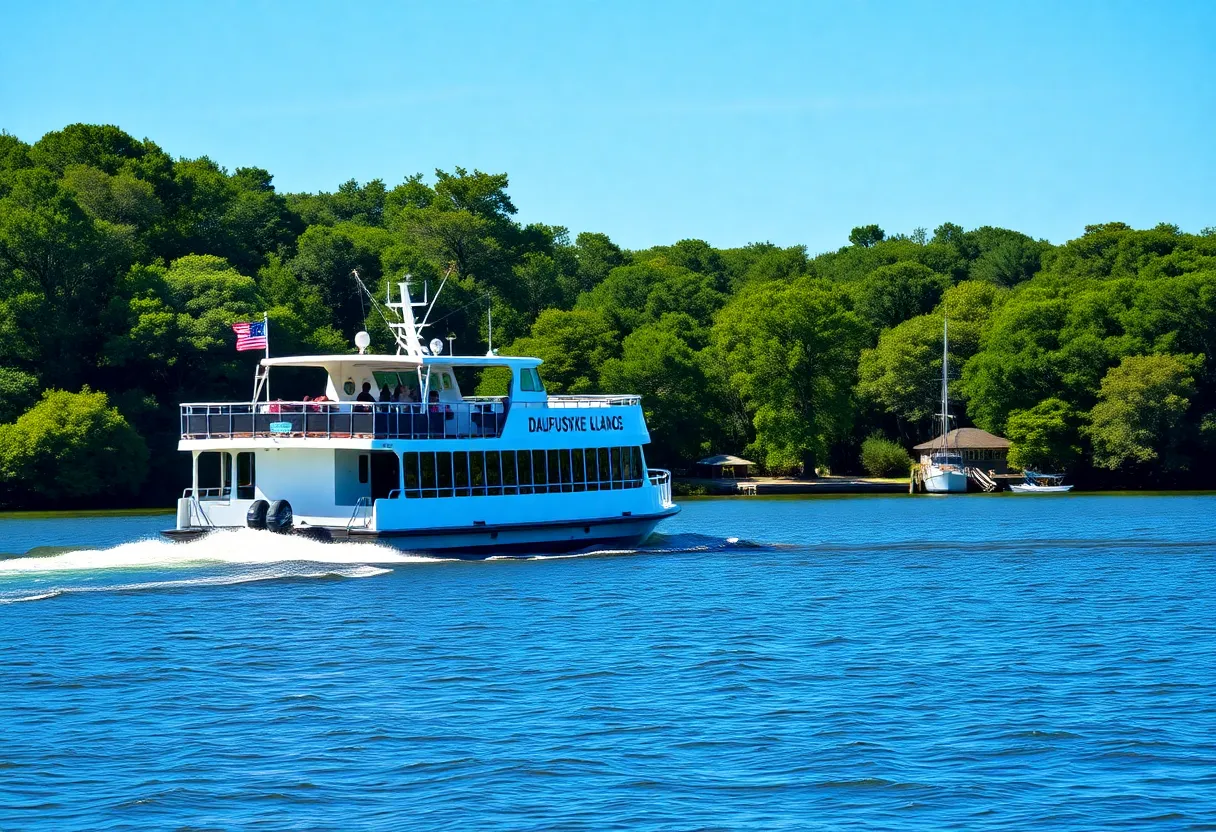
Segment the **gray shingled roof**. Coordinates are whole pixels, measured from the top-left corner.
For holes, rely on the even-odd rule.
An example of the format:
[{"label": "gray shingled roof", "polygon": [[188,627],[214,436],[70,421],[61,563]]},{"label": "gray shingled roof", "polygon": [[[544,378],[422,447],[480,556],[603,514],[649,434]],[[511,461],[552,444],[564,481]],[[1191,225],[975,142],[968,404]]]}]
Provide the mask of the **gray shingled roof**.
[{"label": "gray shingled roof", "polygon": [[[1008,449],[1011,445],[1010,441],[1006,439],[977,428],[969,427],[952,430],[945,437],[947,446],[964,450]],[[928,451],[942,446],[942,437],[940,436],[932,440],[916,445],[913,450],[918,451]]]}]

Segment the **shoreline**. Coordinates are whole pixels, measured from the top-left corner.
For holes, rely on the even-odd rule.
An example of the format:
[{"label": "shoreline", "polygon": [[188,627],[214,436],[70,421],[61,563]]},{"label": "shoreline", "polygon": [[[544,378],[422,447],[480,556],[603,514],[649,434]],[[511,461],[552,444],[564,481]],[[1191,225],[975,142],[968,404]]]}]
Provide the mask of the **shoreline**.
[{"label": "shoreline", "polygon": [[[1134,496],[1155,497],[1178,496],[1216,496],[1216,489],[1108,490],[1077,491],[1056,495],[1016,495],[1010,492],[973,492],[949,495],[933,494],[908,494],[905,479],[901,490],[835,490],[827,489],[803,492],[774,492],[755,494],[724,491],[717,493],[675,495],[676,501],[701,501],[746,499],[757,500],[806,500],[821,499],[914,497],[918,498],[965,497],[1053,497],[1060,499],[1079,497]],[[174,508],[143,508],[102,509],[27,510],[15,509],[0,511],[0,520],[69,519],[73,518],[135,516],[166,516],[174,514]]]}]

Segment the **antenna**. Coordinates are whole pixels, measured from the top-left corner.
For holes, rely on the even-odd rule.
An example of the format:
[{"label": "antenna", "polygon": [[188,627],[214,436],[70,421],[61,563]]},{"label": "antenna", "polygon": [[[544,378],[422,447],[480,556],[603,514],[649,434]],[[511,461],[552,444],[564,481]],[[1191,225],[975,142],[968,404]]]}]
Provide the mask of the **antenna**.
[{"label": "antenna", "polygon": [[492,300],[487,297],[488,334],[488,349],[487,356],[493,356],[494,353],[492,343]]},{"label": "antenna", "polygon": [[450,263],[444,275],[443,279],[434,299],[432,299],[430,305],[427,309],[422,322],[417,326],[420,332],[428,323],[429,317],[449,277],[455,269],[455,263]]}]

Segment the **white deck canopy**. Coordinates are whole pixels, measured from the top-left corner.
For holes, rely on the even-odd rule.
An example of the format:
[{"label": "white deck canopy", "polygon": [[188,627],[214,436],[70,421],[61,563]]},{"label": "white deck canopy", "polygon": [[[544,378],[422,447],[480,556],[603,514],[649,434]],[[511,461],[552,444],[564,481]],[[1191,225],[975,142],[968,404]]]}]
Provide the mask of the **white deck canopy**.
[{"label": "white deck canopy", "polygon": [[[261,366],[266,369],[287,367],[324,369],[328,376],[326,395],[333,401],[345,401],[354,399],[364,383],[370,383],[374,391],[378,392],[375,374],[396,373],[420,373],[420,380],[433,370],[446,371],[462,367],[474,368],[503,367],[516,371],[537,367],[544,362],[539,358],[489,355],[485,356],[421,356],[374,354],[346,354],[278,357],[261,359]],[[450,397],[460,399],[460,392],[453,392]],[[449,397],[445,386],[445,399]]]},{"label": "white deck canopy", "polygon": [[432,366],[455,367],[484,367],[495,366],[518,367],[538,367],[544,360],[533,357],[496,356],[428,356],[417,358],[405,355],[365,354],[346,354],[342,355],[322,355],[263,358],[260,363],[265,367],[308,367],[321,368],[357,366],[386,371],[414,370],[423,367]]}]

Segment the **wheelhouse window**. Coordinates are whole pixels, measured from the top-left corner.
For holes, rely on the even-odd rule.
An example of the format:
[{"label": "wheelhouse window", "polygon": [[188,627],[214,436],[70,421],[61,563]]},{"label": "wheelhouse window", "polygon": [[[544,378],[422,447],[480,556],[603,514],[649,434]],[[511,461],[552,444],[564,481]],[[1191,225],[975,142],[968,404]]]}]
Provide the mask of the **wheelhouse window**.
[{"label": "wheelhouse window", "polygon": [[519,371],[519,386],[521,391],[526,392],[544,392],[545,389],[539,375],[538,371],[534,368],[521,368]]}]

